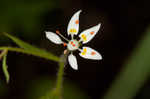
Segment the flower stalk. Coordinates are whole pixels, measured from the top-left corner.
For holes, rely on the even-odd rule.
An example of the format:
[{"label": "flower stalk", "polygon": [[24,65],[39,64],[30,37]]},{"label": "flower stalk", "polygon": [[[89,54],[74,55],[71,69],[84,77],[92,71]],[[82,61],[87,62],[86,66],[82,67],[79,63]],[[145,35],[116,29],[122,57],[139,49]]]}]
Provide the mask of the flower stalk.
[{"label": "flower stalk", "polygon": [[56,87],[57,94],[60,96],[60,99],[62,98],[62,92],[63,82],[64,68],[65,63],[66,65],[67,54],[62,54],[60,58],[59,64],[58,75],[57,73]]}]

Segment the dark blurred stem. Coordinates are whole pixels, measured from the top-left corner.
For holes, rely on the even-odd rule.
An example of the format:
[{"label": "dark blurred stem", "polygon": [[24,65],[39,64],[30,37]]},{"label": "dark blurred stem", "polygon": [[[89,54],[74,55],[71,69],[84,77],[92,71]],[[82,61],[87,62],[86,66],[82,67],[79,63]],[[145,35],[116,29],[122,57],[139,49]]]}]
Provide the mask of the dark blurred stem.
[{"label": "dark blurred stem", "polygon": [[60,90],[62,87],[63,80],[64,68],[64,63],[62,62],[59,63],[59,68],[58,72],[57,81],[56,89]]}]

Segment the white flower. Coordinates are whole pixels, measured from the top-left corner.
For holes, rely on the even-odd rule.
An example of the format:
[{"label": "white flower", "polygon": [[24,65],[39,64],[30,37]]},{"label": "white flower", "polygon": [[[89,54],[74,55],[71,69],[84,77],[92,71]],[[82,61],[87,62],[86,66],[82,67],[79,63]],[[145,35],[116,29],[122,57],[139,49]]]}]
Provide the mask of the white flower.
[{"label": "white flower", "polygon": [[[81,10],[77,12],[72,16],[72,17],[68,25],[67,31],[69,36],[70,34],[71,36],[71,40],[69,40],[59,33],[59,31],[57,31],[55,32],[59,35],[54,34],[56,33],[50,32],[46,32],[46,37],[51,41],[56,44],[62,44],[68,48],[64,51],[64,54],[68,52],[71,53],[68,56],[68,60],[71,67],[76,70],[78,69],[77,60],[75,56],[73,55],[73,51],[79,50],[80,51],[79,55],[84,58],[88,59],[97,60],[101,60],[102,58],[102,57],[98,52],[93,49],[89,47],[85,47],[79,48],[81,47],[81,43],[85,44],[91,40],[96,34],[100,28],[101,24],[99,24],[93,27],[82,32],[79,36],[80,40],[78,40],[74,39],[74,35],[77,35],[79,30],[79,17]],[[66,39],[67,43],[63,42],[60,38],[59,36],[61,36],[65,41]]]}]

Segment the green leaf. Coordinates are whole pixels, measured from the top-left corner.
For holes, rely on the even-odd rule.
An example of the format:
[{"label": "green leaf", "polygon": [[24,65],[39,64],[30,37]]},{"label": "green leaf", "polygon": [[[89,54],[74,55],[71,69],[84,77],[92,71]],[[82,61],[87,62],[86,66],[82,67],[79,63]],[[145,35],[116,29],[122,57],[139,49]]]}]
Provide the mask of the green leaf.
[{"label": "green leaf", "polygon": [[35,50],[36,48],[36,50],[38,49],[29,44],[19,39],[18,38],[7,33],[5,33],[3,34],[12,40],[19,46],[22,48],[29,50]]},{"label": "green leaf", "polygon": [[3,34],[12,40],[19,46],[24,49],[24,50],[29,51],[35,55],[37,56],[41,56],[54,61],[58,62],[59,61],[59,57],[56,56],[51,53],[46,51],[42,49],[40,49],[29,44],[19,39],[18,38],[7,33],[5,33]]},{"label": "green leaf", "polygon": [[7,83],[9,83],[9,80],[10,78],[8,70],[7,71],[8,67],[6,63],[7,55],[6,53],[3,57],[3,60],[2,67],[6,80]]}]

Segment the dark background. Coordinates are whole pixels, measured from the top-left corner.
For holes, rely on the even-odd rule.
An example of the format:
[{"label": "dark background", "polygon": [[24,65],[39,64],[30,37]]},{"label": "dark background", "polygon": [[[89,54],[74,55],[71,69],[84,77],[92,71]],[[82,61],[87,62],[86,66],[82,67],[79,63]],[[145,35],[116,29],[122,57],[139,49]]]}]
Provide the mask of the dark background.
[{"label": "dark background", "polygon": [[[83,91],[91,99],[100,99],[108,89],[125,62],[134,50],[134,49],[144,34],[146,28],[148,27],[150,19],[150,2],[147,0],[42,0],[27,0],[23,1],[19,0],[0,0],[0,32],[7,32],[27,42],[40,48],[48,50],[56,55],[60,56],[64,49],[63,46],[56,45],[48,41],[45,36],[44,31],[48,30],[54,32],[59,29],[63,35],[67,37],[67,26],[70,19],[73,14],[77,11],[81,9],[83,11],[80,15],[80,32],[99,23],[103,24],[99,32],[93,40],[86,45],[95,49],[102,54],[104,60],[98,61],[86,60],[77,55],[79,70],[77,71],[73,70],[68,64],[65,68],[64,80],[66,80],[73,83]],[[9,71],[11,76],[10,84],[6,85],[4,81],[4,77],[2,71],[0,71],[0,77],[4,87],[4,94],[2,94],[0,99],[26,99],[25,97],[27,90],[27,86],[35,80],[39,78],[47,77],[51,77],[55,79],[58,67],[57,63],[49,61],[32,56],[9,52],[7,63],[9,67]],[[148,80],[139,92],[135,98],[136,99],[149,99],[150,97],[149,93],[150,89],[149,82]],[[16,46],[13,42],[4,37],[1,36],[0,45]]]}]

